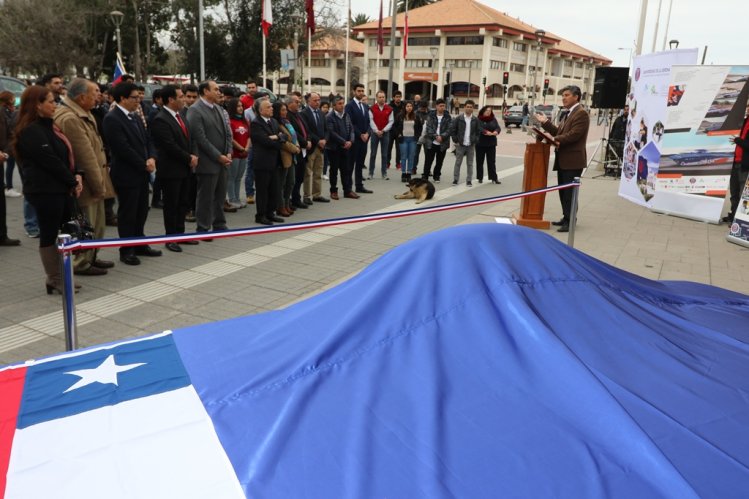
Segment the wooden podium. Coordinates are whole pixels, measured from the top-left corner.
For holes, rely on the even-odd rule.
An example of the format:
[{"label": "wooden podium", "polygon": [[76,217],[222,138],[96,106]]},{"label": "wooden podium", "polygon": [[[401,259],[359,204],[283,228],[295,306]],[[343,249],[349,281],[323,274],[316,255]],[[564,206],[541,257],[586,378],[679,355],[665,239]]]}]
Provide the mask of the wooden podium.
[{"label": "wooden podium", "polygon": [[[524,158],[523,192],[547,187],[548,166],[550,155],[550,145],[542,142],[527,143]],[[543,219],[545,200],[546,193],[521,198],[521,213],[514,217],[517,224],[538,229],[550,229],[550,222]]]}]

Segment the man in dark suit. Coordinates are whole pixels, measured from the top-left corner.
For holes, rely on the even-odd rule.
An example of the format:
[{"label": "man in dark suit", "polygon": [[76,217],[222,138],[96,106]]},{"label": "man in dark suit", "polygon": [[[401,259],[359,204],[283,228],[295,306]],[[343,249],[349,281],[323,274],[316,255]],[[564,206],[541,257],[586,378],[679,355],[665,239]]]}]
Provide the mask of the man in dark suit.
[{"label": "man in dark suit", "polygon": [[[152,120],[150,130],[157,154],[159,165],[156,175],[163,191],[163,213],[165,234],[181,234],[185,232],[185,217],[188,207],[189,176],[198,163],[197,150],[180,112],[183,108],[184,97],[181,89],[173,85],[167,85],[160,90],[163,101],[163,107]],[[175,252],[182,252],[181,246],[176,243],[167,243],[165,248]],[[183,244],[197,244],[197,241],[190,241]]]},{"label": "man in dark suit", "polygon": [[364,84],[357,83],[354,87],[355,96],[345,107],[345,112],[349,117],[354,128],[355,136],[355,140],[350,150],[346,172],[341,176],[351,180],[353,173],[355,177],[355,191],[358,193],[372,193],[373,191],[364,188],[362,170],[365,165],[366,150],[369,139],[369,131],[370,127],[369,116],[369,106],[361,101],[365,96]]},{"label": "man in dark suit", "polygon": [[[587,157],[586,146],[590,120],[589,116],[580,103],[581,91],[579,87],[572,85],[565,87],[562,91],[562,100],[564,109],[560,114],[560,124],[556,126],[542,113],[536,113],[535,116],[545,130],[554,136],[556,149],[555,159],[553,169],[557,171],[558,185],[571,183],[575,177],[580,177],[587,164]],[[571,218],[571,206],[573,193],[571,189],[564,189],[559,191],[559,195],[564,217],[552,225],[559,226],[558,232],[568,232]]]},{"label": "man in dark suit", "polygon": [[275,222],[281,223],[285,221],[274,213],[275,207],[279,206],[280,188],[277,170],[282,167],[280,163],[280,152],[284,139],[279,133],[279,125],[273,117],[273,108],[271,102],[267,99],[263,99],[255,103],[257,116],[251,124],[251,135],[254,151],[253,163],[255,170],[255,182],[256,222],[265,225],[271,225]]},{"label": "man in dark suit", "polygon": [[321,100],[319,93],[312,92],[309,97],[308,102],[308,106],[302,111],[302,115],[305,122],[310,133],[312,147],[308,151],[304,180],[304,203],[310,205],[314,202],[321,202],[326,203],[330,201],[321,194],[322,173],[323,169],[326,131],[326,120],[319,109]]},{"label": "man in dark suit", "polygon": [[294,128],[296,132],[302,152],[296,156],[296,163],[294,169],[295,181],[293,186],[291,199],[292,207],[297,208],[305,209],[309,206],[303,202],[300,191],[304,182],[307,169],[307,162],[312,151],[317,148],[317,143],[318,131],[311,129],[300,107],[302,99],[301,92],[295,91],[289,94],[287,105],[288,113],[288,119]]},{"label": "man in dark suit", "polygon": [[[326,133],[326,147],[330,160],[330,191],[332,199],[339,200],[337,181],[337,175],[345,169],[348,161],[347,157],[354,140],[354,131],[349,118],[344,111],[345,102],[343,97],[335,96],[332,102],[332,110],[326,118],[327,122]],[[343,197],[354,199],[358,199],[359,195],[352,191],[351,177],[342,176]]]},{"label": "man in dark suit", "polygon": [[[120,238],[144,236],[144,227],[148,212],[148,189],[149,177],[156,167],[155,154],[151,140],[142,122],[135,112],[140,106],[139,92],[136,85],[129,83],[121,83],[111,90],[116,104],[103,120],[103,134],[111,152],[110,174],[118,199],[118,234]],[[147,256],[161,256],[161,252],[146,245],[135,247],[120,247],[120,260],[127,265],[137,265],[141,262],[136,255]]]},{"label": "man in dark suit", "polygon": [[227,229],[223,208],[226,197],[226,181],[227,169],[231,165],[232,133],[218,105],[223,96],[215,81],[210,80],[200,84],[198,88],[200,97],[190,109],[188,117],[189,132],[197,146],[199,160],[196,168],[197,180],[197,196],[195,213],[197,220],[197,232]]}]

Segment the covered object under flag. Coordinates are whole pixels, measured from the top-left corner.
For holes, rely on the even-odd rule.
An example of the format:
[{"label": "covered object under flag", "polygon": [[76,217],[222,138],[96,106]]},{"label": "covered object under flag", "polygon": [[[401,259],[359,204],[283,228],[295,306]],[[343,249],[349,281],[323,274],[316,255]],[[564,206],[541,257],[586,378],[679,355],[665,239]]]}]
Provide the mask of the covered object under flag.
[{"label": "covered object under flag", "polygon": [[0,456],[5,497],[101,498],[172,497],[188,498],[411,497],[746,498],[749,480],[749,297],[703,284],[646,280],[600,262],[540,232],[520,227],[490,224],[463,226],[434,233],[395,248],[345,283],[283,310],[208,324],[13,366],[0,371]]}]

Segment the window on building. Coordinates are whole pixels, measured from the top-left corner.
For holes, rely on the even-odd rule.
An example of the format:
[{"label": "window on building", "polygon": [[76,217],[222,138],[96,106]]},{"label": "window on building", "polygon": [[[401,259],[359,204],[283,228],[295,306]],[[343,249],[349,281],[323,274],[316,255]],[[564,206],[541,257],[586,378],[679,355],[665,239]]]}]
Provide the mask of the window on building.
[{"label": "window on building", "polygon": [[446,40],[447,45],[482,45],[484,42],[483,36],[449,36]]},{"label": "window on building", "polygon": [[501,38],[495,38],[497,37],[493,38],[493,46],[499,47],[502,48],[507,48],[508,46],[508,40]]},{"label": "window on building", "polygon": [[336,60],[336,68],[339,69],[345,69],[345,60],[341,59],[337,59],[339,60]]},{"label": "window on building", "polygon": [[[377,39],[376,37],[369,39],[369,46],[372,47],[376,47],[377,45]],[[387,48],[390,44],[390,40],[389,35],[385,35],[383,46]],[[401,38],[396,38],[396,41],[395,45],[400,47],[401,43]]]},{"label": "window on building", "polygon": [[448,67],[452,65],[455,68],[462,68],[481,69],[481,60],[450,59],[449,59],[445,61],[445,65]]},{"label": "window on building", "polygon": [[495,69],[504,70],[506,67],[506,62],[502,61],[497,61],[493,60],[491,61],[490,62],[490,69]]},{"label": "window on building", "polygon": [[409,46],[440,46],[440,37],[409,37],[408,42]]},{"label": "window on building", "polygon": [[583,64],[581,63],[575,63],[575,67],[578,69],[582,69],[583,68]]},{"label": "window on building", "polygon": [[515,51],[526,52],[528,46],[525,44],[518,42],[513,42],[513,50]]},{"label": "window on building", "polygon": [[418,68],[432,68],[432,59],[407,59],[405,62],[405,67]]},{"label": "window on building", "polygon": [[525,65],[515,63],[511,63],[510,66],[510,71],[524,73],[525,71]]},{"label": "window on building", "polygon": [[311,66],[314,67],[330,67],[330,59],[317,59],[313,58],[312,60],[311,58]]}]

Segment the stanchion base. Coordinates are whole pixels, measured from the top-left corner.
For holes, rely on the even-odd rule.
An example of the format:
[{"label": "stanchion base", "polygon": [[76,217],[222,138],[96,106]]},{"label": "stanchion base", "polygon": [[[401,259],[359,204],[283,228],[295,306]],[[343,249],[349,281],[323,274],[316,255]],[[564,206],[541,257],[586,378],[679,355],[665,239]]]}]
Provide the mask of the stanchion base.
[{"label": "stanchion base", "polygon": [[517,215],[512,215],[516,225],[520,225],[532,228],[546,230],[550,229],[550,221],[540,219],[522,218]]}]

